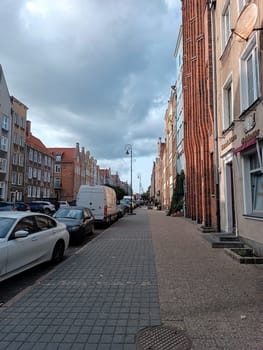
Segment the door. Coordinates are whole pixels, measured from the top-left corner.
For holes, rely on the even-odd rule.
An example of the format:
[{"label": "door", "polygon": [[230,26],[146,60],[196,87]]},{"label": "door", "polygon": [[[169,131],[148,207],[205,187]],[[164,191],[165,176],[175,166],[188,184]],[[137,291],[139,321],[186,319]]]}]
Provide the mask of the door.
[{"label": "door", "polygon": [[230,233],[236,233],[236,226],[235,205],[235,197],[234,184],[233,169],[233,165],[232,161],[227,163],[226,164],[226,170],[225,168],[226,174],[226,184],[225,188],[226,208],[226,231]]},{"label": "door", "polygon": [[[9,237],[7,244],[7,273],[20,269],[24,269],[24,267],[30,264],[34,261],[37,254],[36,249],[36,239],[35,234],[37,229],[36,228],[35,220],[33,216],[27,216],[29,217],[22,218],[17,224]],[[14,237],[14,233],[20,230],[24,230],[28,232],[28,234],[26,237],[16,238]]]}]

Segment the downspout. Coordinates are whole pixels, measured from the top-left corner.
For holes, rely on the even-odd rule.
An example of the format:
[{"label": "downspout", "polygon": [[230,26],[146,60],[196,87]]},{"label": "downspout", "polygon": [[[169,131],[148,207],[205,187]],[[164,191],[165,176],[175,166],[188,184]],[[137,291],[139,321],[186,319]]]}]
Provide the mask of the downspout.
[{"label": "downspout", "polygon": [[221,232],[220,211],[220,200],[219,177],[219,168],[218,145],[218,135],[217,112],[217,99],[216,76],[216,66],[215,43],[215,19],[214,12],[216,5],[216,0],[210,0],[211,20],[211,33],[212,55],[212,74],[213,96],[213,104],[214,126],[214,146],[215,168],[215,176],[216,204],[216,208],[217,232]]}]

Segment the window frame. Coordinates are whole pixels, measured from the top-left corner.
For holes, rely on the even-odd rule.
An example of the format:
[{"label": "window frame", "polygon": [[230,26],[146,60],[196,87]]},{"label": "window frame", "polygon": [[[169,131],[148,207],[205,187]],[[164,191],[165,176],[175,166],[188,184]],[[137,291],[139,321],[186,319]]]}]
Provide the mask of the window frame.
[{"label": "window frame", "polygon": [[[243,180],[244,206],[244,214],[246,215],[258,217],[263,217],[263,201],[262,204],[262,208],[259,209],[255,208],[256,200],[257,200],[254,184],[253,180],[258,180],[255,178],[259,176],[263,177],[263,170],[262,166],[263,160],[263,144],[261,144],[258,149],[254,147],[247,151],[242,152],[242,156]],[[251,168],[251,161],[254,156],[257,161],[258,167]]]},{"label": "window frame", "polygon": [[7,152],[8,152],[9,140],[6,136],[2,135],[1,138],[1,150]]},{"label": "window frame", "polygon": [[4,114],[2,116],[2,129],[7,130],[5,131],[9,131],[9,117]]},{"label": "window frame", "polygon": [[223,52],[228,43],[229,40],[232,34],[231,27],[231,11],[230,0],[226,0],[222,11],[221,18],[221,38],[222,52]]},{"label": "window frame", "polygon": [[[260,91],[259,60],[259,56],[257,38],[256,32],[249,40],[247,46],[243,52],[240,57],[240,107],[241,113],[251,106],[257,99],[260,95]],[[249,101],[249,87],[247,67],[247,63],[251,56],[252,60],[252,71],[253,75],[252,79],[250,79],[253,84],[253,101]]]},{"label": "window frame", "polygon": [[[234,120],[234,113],[233,94],[233,77],[232,72],[231,72],[224,83],[222,87],[222,102],[223,126],[223,130],[227,130],[232,124]],[[230,106],[229,95],[229,88],[231,91],[231,104]]]}]

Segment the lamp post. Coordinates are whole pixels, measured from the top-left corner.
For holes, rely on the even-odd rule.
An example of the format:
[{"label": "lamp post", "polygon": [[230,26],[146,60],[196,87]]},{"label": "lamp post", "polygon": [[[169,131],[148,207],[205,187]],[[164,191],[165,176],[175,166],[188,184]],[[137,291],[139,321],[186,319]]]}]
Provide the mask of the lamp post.
[{"label": "lamp post", "polygon": [[133,194],[132,183],[132,145],[130,144],[126,144],[125,147],[126,151],[126,155],[130,155],[131,161],[131,192],[130,207],[130,214],[133,214],[132,201]]}]

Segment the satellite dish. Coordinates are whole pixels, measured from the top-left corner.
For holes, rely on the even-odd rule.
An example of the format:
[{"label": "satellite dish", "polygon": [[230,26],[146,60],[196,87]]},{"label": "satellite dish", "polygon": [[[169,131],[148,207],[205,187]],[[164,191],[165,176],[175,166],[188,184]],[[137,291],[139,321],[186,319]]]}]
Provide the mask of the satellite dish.
[{"label": "satellite dish", "polygon": [[240,14],[237,20],[235,27],[233,31],[240,39],[244,40],[248,40],[248,38],[254,29],[256,22],[258,14],[258,9],[256,4],[255,3],[251,3],[245,7]]}]

